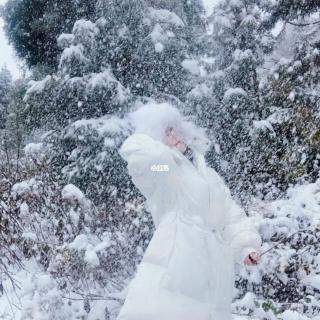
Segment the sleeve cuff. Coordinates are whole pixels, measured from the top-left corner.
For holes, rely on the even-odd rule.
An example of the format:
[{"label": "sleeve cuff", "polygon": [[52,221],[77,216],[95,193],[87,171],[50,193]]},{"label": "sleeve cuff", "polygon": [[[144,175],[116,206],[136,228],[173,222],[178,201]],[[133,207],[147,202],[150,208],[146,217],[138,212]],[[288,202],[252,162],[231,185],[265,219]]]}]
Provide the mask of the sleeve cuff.
[{"label": "sleeve cuff", "polygon": [[257,248],[251,247],[246,247],[244,248],[239,252],[237,261],[241,264],[242,264],[244,260],[250,253],[255,252],[259,253],[259,250],[255,249]]}]

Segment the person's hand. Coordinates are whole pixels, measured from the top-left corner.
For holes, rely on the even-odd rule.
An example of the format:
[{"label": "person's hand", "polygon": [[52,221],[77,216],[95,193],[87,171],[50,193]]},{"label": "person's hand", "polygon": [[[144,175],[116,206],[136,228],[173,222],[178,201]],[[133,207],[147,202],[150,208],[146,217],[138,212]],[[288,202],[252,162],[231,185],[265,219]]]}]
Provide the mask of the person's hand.
[{"label": "person's hand", "polygon": [[249,266],[256,265],[261,261],[261,259],[260,255],[256,252],[251,252],[244,260],[244,264]]},{"label": "person's hand", "polygon": [[180,152],[184,153],[187,148],[187,147],[183,140],[178,137],[173,128],[170,127],[166,129],[165,134],[164,143],[170,147],[173,148],[173,147],[177,148]]}]

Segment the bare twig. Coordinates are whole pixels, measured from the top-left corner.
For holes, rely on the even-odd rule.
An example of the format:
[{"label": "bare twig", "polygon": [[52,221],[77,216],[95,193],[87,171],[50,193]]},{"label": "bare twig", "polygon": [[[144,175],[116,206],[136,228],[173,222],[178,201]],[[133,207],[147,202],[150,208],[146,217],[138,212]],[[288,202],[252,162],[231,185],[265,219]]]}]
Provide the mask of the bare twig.
[{"label": "bare twig", "polygon": [[303,232],[309,231],[313,231],[309,229],[302,229],[304,230],[299,230],[296,232],[287,237],[285,236],[281,238],[283,239],[281,239],[273,246],[267,250],[261,253],[260,256],[264,255],[275,248],[276,247],[280,244],[286,241],[292,237],[296,234]]},{"label": "bare twig", "polygon": [[310,23],[295,23],[290,21],[286,21],[287,23],[295,26],[303,27],[313,25],[320,24],[320,21],[318,21]]},{"label": "bare twig", "polygon": [[116,301],[120,303],[123,303],[124,301],[124,299],[122,299],[114,297],[108,296],[110,297],[96,297],[92,295],[85,295],[85,297],[83,298],[76,298],[66,297],[62,295],[61,296],[62,298],[75,301],[85,301],[83,300],[87,299],[91,301]]}]

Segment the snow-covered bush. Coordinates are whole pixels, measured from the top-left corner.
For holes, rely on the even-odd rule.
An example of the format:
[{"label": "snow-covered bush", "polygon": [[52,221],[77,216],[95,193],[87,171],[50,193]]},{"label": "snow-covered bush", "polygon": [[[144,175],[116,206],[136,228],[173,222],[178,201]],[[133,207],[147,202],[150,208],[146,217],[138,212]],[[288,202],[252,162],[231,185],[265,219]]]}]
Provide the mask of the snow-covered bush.
[{"label": "snow-covered bush", "polygon": [[311,318],[318,315],[320,311],[319,297],[320,293],[319,281],[320,261],[320,180],[315,183],[293,187],[288,190],[286,198],[270,202],[258,200],[252,204],[249,212],[257,218],[257,224],[263,239],[262,252],[269,250],[262,258],[262,264],[254,268],[247,268],[241,267],[238,271],[236,300],[234,304],[234,312],[261,318],[271,319],[282,318],[289,310]]},{"label": "snow-covered bush", "polygon": [[[112,199],[105,203],[101,201],[95,206],[78,187],[70,183],[65,185],[60,177],[56,176],[54,170],[48,171],[52,164],[50,157],[51,150],[44,150],[42,144],[33,144],[25,146],[26,156],[21,160],[21,168],[26,174],[17,177],[20,181],[12,185],[8,184],[4,185],[0,204],[2,229],[0,233],[2,260],[7,268],[1,270],[4,276],[3,280],[10,278],[9,265],[17,267],[23,267],[27,260],[35,259],[39,268],[48,274],[51,282],[55,281],[56,290],[61,290],[57,297],[57,304],[61,299],[60,295],[75,291],[87,294],[87,280],[91,281],[93,288],[109,293],[117,292],[123,289],[126,280],[134,271],[136,265],[141,258],[152,232],[152,224],[142,205],[136,199],[136,204],[132,201],[125,205],[116,204],[115,200],[121,201],[114,194]],[[36,308],[40,308],[42,312],[54,310],[54,304],[50,304],[48,300],[39,300]],[[25,317],[30,316],[30,311],[26,309]],[[115,132],[117,127],[115,123],[113,129]],[[112,195],[107,189],[106,194]],[[110,125],[108,129],[112,131]]]}]

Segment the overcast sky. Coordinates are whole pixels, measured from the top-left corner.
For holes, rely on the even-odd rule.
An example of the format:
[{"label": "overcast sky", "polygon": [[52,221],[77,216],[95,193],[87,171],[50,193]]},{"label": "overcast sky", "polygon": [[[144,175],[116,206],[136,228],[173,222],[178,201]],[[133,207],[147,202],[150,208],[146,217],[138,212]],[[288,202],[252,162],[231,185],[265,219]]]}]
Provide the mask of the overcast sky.
[{"label": "overcast sky", "polygon": [[[6,65],[11,72],[12,74],[15,79],[19,78],[20,74],[18,67],[18,61],[14,54],[13,50],[9,45],[4,33],[3,28],[3,22],[1,18],[0,19],[0,68],[4,65]],[[3,5],[6,1],[7,0],[0,0],[0,5]]]}]

